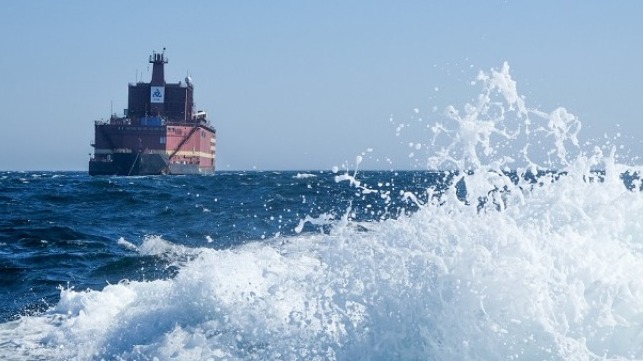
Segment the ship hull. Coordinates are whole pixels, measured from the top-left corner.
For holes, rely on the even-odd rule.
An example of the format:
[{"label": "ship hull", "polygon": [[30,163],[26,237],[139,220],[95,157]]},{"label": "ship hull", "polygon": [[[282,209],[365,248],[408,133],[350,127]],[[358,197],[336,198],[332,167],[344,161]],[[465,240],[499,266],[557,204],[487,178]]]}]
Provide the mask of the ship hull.
[{"label": "ship hull", "polygon": [[93,176],[104,175],[133,176],[156,175],[175,175],[198,174],[210,174],[214,172],[214,168],[203,168],[196,164],[173,164],[169,162],[169,157],[164,154],[150,154],[128,153],[113,154],[109,161],[90,160],[89,165],[89,175]]}]

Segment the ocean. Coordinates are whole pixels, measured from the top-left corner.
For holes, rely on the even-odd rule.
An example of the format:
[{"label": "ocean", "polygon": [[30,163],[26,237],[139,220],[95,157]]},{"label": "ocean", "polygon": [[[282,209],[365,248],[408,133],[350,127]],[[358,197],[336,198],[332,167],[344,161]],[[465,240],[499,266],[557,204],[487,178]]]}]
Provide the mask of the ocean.
[{"label": "ocean", "polygon": [[[408,147],[425,168],[411,171],[360,171],[370,152],[358,155],[354,166],[321,171],[263,172],[221,172],[208,176],[90,177],[84,172],[0,172],[0,360],[628,360],[643,359],[643,205],[639,166],[620,161],[617,140],[589,146],[580,139],[581,121],[562,107],[549,111],[529,108],[518,94],[506,63],[501,69],[481,74],[475,82],[483,88],[473,102],[443,110],[438,122],[421,121],[423,132]],[[400,134],[415,125],[399,126]]]}]

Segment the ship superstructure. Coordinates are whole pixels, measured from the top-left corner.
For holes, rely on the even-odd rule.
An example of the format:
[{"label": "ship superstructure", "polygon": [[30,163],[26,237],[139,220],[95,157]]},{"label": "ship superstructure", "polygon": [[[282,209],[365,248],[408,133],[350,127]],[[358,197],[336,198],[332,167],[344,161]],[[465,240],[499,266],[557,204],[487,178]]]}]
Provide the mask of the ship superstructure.
[{"label": "ship superstructure", "polygon": [[89,162],[89,175],[144,175],[167,174],[197,174],[214,172],[215,164],[216,130],[212,127],[205,111],[195,111],[193,98],[195,88],[189,76],[183,82],[173,83],[165,83],[164,68],[168,61],[164,51],[160,53],[153,52],[148,61],[153,64],[152,77],[150,83],[138,82],[128,86],[128,107],[122,116],[111,115],[109,121],[95,121],[94,153]]}]

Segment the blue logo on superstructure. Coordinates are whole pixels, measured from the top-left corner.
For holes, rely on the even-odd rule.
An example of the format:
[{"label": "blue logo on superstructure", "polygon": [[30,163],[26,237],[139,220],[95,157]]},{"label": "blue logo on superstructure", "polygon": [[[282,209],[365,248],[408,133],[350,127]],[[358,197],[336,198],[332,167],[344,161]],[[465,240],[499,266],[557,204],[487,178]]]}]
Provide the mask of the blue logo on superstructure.
[{"label": "blue logo on superstructure", "polygon": [[162,87],[152,86],[150,90],[150,99],[151,103],[163,103],[164,101],[164,88]]}]

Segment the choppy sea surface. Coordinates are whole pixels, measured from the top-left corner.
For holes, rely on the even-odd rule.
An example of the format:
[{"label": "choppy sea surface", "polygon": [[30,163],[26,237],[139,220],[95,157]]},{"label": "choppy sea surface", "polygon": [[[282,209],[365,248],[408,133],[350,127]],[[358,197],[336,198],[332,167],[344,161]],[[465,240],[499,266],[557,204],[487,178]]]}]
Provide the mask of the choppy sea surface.
[{"label": "choppy sea surface", "polygon": [[[535,110],[526,105],[506,65],[480,74],[474,83],[482,88],[475,100],[460,107],[450,106],[430,120],[424,119],[409,148],[427,170],[366,172],[356,170],[369,151],[357,156],[355,168],[302,172],[221,172],[211,176],[137,177],[95,177],[73,172],[0,172],[0,359],[17,360],[611,360],[643,360],[643,200],[639,166],[621,160],[616,140],[589,146],[580,139],[581,121],[565,109]],[[413,125],[399,124],[398,132],[405,133]]]},{"label": "choppy sea surface", "polygon": [[[389,202],[377,197],[372,203],[357,195],[355,188],[335,182],[335,175],[329,172],[220,172],[213,176],[91,177],[81,172],[0,172],[0,203],[1,207],[0,232],[2,285],[7,291],[0,296],[0,318],[5,321],[35,310],[44,310],[59,299],[59,286],[79,289],[101,289],[111,283],[116,284],[123,280],[146,281],[171,277],[180,269],[179,265],[200,252],[200,248],[215,250],[231,250],[252,242],[284,241],[306,234],[328,233],[331,227],[330,219],[344,217],[349,211],[351,219],[375,221],[386,219],[417,208],[414,204],[401,200]],[[363,181],[379,183],[394,192],[403,188],[420,190],[437,181],[438,173],[416,172],[365,172]]]}]

